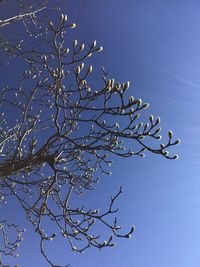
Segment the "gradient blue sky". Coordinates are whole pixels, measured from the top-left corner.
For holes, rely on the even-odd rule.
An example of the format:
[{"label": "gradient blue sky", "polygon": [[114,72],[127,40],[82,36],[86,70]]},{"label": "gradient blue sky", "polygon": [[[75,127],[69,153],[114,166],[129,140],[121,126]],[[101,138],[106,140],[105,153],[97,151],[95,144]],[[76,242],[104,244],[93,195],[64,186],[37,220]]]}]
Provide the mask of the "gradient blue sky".
[{"label": "gradient blue sky", "polygon": [[[119,214],[119,223],[126,229],[132,225],[136,225],[136,231],[130,240],[117,240],[117,246],[100,251],[91,249],[81,255],[71,252],[60,243],[51,248],[52,255],[56,254],[62,260],[79,267],[175,267],[200,267],[200,170],[199,166],[200,132],[200,30],[200,2],[196,0],[126,0],[122,1],[116,0],[57,0],[53,3],[62,6],[62,13],[68,14],[69,20],[77,23],[78,27],[74,32],[74,38],[88,43],[95,39],[104,47],[104,51],[95,57],[95,70],[98,72],[103,64],[111,75],[121,82],[128,80],[132,83],[128,93],[150,103],[151,107],[149,112],[157,116],[161,116],[163,133],[171,128],[176,137],[181,139],[181,145],[175,148],[181,159],[175,161],[169,161],[157,156],[147,154],[144,159],[133,158],[126,160],[116,158],[112,171],[112,176],[105,176],[94,192],[89,192],[84,201],[89,204],[105,206],[112,194],[116,193],[121,184],[124,193],[117,203],[120,208]],[[17,261],[21,267],[46,267],[47,265],[38,253],[37,240],[29,228],[24,238],[24,244],[21,249],[21,256]],[[2,210],[14,217],[18,216],[18,212],[13,213],[8,210]]]}]

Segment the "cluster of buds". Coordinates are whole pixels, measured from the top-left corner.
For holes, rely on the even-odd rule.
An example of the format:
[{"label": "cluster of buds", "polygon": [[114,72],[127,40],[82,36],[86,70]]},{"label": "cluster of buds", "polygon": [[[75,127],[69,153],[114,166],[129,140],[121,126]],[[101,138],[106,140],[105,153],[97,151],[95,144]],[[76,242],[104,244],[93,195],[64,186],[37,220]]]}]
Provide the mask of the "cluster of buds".
[{"label": "cluster of buds", "polygon": [[[76,28],[77,25],[74,23],[67,25],[65,25],[68,19],[67,15],[61,14],[60,19],[60,27],[63,28],[65,26],[72,29],[75,28]],[[54,25],[52,21],[49,21],[49,26],[54,32],[55,30],[55,29]]]},{"label": "cluster of buds", "polygon": [[63,69],[55,68],[57,69],[53,70],[51,74],[53,78],[56,78],[61,79],[65,77],[65,73]]},{"label": "cluster of buds", "polygon": [[123,82],[122,87],[124,90],[128,90],[130,85],[130,82],[128,81],[124,83]]},{"label": "cluster of buds", "polygon": [[120,93],[120,94],[122,93],[129,88],[130,84],[130,82],[128,81],[124,83],[120,84],[121,83],[115,83],[114,79],[109,79],[106,81],[105,88],[106,92],[108,93],[112,92],[116,93]]},{"label": "cluster of buds", "polygon": [[65,24],[65,21],[66,23],[68,18],[67,15],[62,14],[60,18],[60,20],[61,24]]},{"label": "cluster of buds", "polygon": [[[66,15],[62,14],[60,18],[60,22],[61,26],[64,26],[68,19],[67,15],[65,14]],[[76,24],[74,23],[67,25],[67,27],[72,29],[75,28],[76,28]]]}]

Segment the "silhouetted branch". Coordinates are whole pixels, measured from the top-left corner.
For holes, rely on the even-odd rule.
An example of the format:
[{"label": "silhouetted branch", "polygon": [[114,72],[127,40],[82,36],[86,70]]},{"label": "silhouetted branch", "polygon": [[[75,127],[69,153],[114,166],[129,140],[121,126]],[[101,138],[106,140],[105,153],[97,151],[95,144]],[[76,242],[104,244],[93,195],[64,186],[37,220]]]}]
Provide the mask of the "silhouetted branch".
[{"label": "silhouetted branch", "polygon": [[[158,154],[168,159],[176,159],[178,155],[170,155],[167,150],[181,141],[173,141],[173,131],[168,131],[168,139],[166,144],[158,144],[154,141],[160,140],[160,118],[154,118],[151,114],[146,122],[138,118],[150,105],[132,96],[127,98],[127,93],[130,83],[126,82],[121,83],[116,81],[102,68],[101,82],[95,90],[91,84],[90,77],[94,67],[86,62],[95,54],[100,52],[104,49],[94,40],[87,48],[83,43],[79,44],[77,40],[73,40],[71,45],[65,46],[65,35],[71,29],[77,28],[75,23],[68,23],[67,15],[61,15],[58,23],[49,22],[49,28],[47,34],[39,41],[37,46],[23,57],[28,64],[27,68],[21,76],[19,83],[16,87],[5,86],[0,92],[0,107],[6,111],[1,114],[0,131],[0,195],[4,197],[8,195],[16,198],[25,212],[28,219],[41,239],[40,248],[42,254],[51,266],[56,266],[45,251],[44,244],[60,236],[67,239],[69,245],[73,251],[81,252],[90,247],[102,248],[114,246],[113,237],[119,237],[130,238],[134,230],[134,226],[124,234],[120,233],[121,228],[118,224],[116,214],[118,209],[114,208],[115,203],[122,192],[121,189],[111,200],[107,210],[103,212],[82,207],[73,207],[70,201],[71,197],[74,193],[80,196],[87,190],[92,190],[102,174],[112,174],[108,169],[113,162],[108,158],[116,155],[124,158],[138,156],[143,158],[146,152]],[[12,17],[0,23],[4,26],[45,9],[43,5],[31,12],[24,13],[16,18]],[[94,225],[99,223],[103,224],[111,233],[105,241],[101,241],[101,234],[97,234]],[[6,255],[13,255],[19,240],[13,243],[8,253],[0,247],[0,251]],[[47,220],[54,225],[52,233],[46,226]],[[13,122],[9,121],[9,112],[13,112],[15,117]],[[113,223],[109,221],[113,215]],[[12,227],[5,223],[8,228]]]}]

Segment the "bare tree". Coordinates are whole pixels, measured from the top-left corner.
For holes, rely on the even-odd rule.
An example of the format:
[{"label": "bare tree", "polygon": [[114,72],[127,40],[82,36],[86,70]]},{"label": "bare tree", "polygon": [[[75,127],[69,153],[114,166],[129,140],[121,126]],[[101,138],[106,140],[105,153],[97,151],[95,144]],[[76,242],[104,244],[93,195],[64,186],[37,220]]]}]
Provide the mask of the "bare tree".
[{"label": "bare tree", "polygon": [[[90,77],[93,71],[93,66],[86,62],[96,53],[101,52],[103,48],[94,41],[87,48],[83,43],[79,44],[77,40],[73,40],[66,48],[65,35],[71,29],[77,28],[75,23],[68,23],[67,15],[62,15],[57,23],[49,22],[48,29],[34,48],[26,51],[22,49],[18,55],[25,59],[26,67],[15,87],[5,86],[0,93],[0,107],[2,111],[0,125],[0,198],[2,203],[7,199],[15,198],[20,204],[26,215],[28,221],[33,225],[36,232],[40,237],[40,250],[50,266],[56,266],[45,251],[45,243],[60,236],[66,239],[72,250],[81,252],[90,247],[100,248],[114,246],[113,237],[120,237],[129,238],[134,230],[134,226],[125,234],[120,232],[121,228],[118,224],[116,215],[117,209],[113,207],[116,200],[122,192],[121,189],[111,200],[107,210],[103,212],[87,208],[75,206],[70,201],[72,194],[81,195],[88,190],[92,190],[95,183],[99,181],[102,174],[110,174],[109,169],[112,163],[111,159],[116,156],[125,158],[135,156],[144,157],[145,151],[160,155],[168,159],[176,159],[177,155],[170,156],[167,151],[169,147],[176,145],[181,141],[172,141],[172,131],[168,131],[168,140],[166,144],[157,145],[156,141],[161,139],[159,126],[160,118],[154,118],[151,114],[146,124],[138,117],[149,105],[131,96],[127,98],[127,91],[129,87],[129,82],[120,83],[109,77],[108,73],[102,68],[101,82],[94,86]],[[16,250],[19,245],[23,231],[16,224],[8,224],[5,217],[0,222],[0,232],[2,236],[0,247],[0,252],[4,255],[16,256]],[[24,21],[28,18],[38,22],[37,13],[45,8],[44,3],[31,11],[0,21],[0,27],[7,27],[17,21]],[[100,233],[92,232],[93,226],[97,223],[101,223],[109,229],[111,234],[106,241],[102,241]],[[9,241],[9,228],[15,228],[17,237],[13,243]],[[48,221],[52,223],[51,230],[47,226]],[[16,50],[10,51],[11,55],[16,55]],[[114,217],[110,224],[110,215]],[[1,266],[6,266],[1,259]],[[5,48],[5,44],[2,44],[1,49]],[[12,119],[10,114],[16,114]],[[133,149],[129,149],[130,143]]]}]

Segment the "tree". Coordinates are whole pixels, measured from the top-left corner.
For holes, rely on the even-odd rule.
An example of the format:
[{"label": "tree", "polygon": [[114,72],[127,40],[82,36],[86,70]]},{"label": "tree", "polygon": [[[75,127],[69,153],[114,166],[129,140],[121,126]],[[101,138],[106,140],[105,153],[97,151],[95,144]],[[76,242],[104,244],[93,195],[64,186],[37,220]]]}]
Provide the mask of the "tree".
[{"label": "tree", "polygon": [[[35,6],[27,6],[23,5],[24,11],[17,15],[0,21],[0,27],[10,27],[16,22],[23,22],[31,39],[38,36],[38,31],[42,34],[38,41],[33,39],[31,48],[20,44],[14,40],[8,40],[5,36],[1,37],[1,52],[7,54],[11,59],[17,57],[24,61],[24,70],[15,88],[7,84],[1,89],[0,96],[1,113],[0,132],[0,196],[2,203],[7,199],[15,198],[25,212],[27,219],[33,226],[36,232],[40,237],[40,250],[50,266],[56,266],[46,252],[44,246],[46,242],[53,240],[58,236],[66,238],[71,249],[80,252],[90,247],[100,248],[114,246],[113,237],[122,237],[129,238],[134,230],[134,226],[125,234],[120,232],[121,228],[118,224],[114,204],[121,193],[121,189],[111,200],[106,211],[102,212],[72,205],[70,199],[73,194],[81,195],[88,190],[92,190],[95,183],[99,181],[102,174],[111,174],[108,169],[112,164],[111,158],[116,156],[125,158],[135,156],[144,157],[145,150],[160,155],[168,159],[176,159],[177,155],[170,156],[167,149],[175,145],[179,144],[180,140],[172,141],[172,131],[168,131],[168,143],[158,145],[154,141],[161,139],[159,126],[160,118],[155,118],[150,114],[147,124],[139,120],[139,116],[149,105],[131,96],[127,99],[127,91],[129,87],[129,82],[120,83],[111,78],[103,67],[100,84],[94,86],[99,89],[93,89],[93,82],[90,78],[94,68],[89,63],[90,58],[95,54],[100,52],[104,49],[94,41],[86,48],[84,44],[79,44],[77,40],[73,40],[71,45],[66,45],[65,36],[69,30],[76,28],[76,23],[68,23],[67,15],[61,15],[58,21],[49,21],[48,28],[38,14],[46,9],[47,1]],[[0,232],[2,236],[0,251],[3,255],[15,256],[23,231],[17,225],[8,223],[4,217],[0,222]],[[99,233],[90,234],[96,222],[102,223],[110,230],[111,234],[106,241],[102,241]],[[9,241],[9,232],[12,227],[16,232],[16,238],[14,242]],[[133,142],[135,150],[127,149],[127,142]],[[112,224],[107,218],[111,215],[115,216]],[[48,228],[49,222],[53,225],[53,232]],[[33,30],[29,25],[30,20],[35,25]],[[5,265],[1,258],[1,266]],[[10,113],[15,114],[12,119]]]}]

